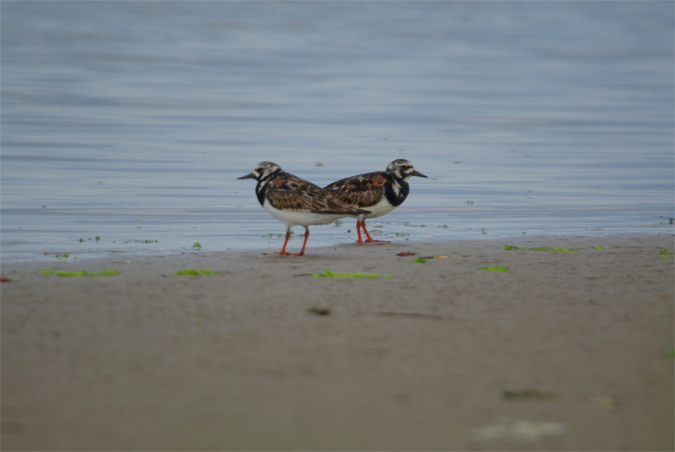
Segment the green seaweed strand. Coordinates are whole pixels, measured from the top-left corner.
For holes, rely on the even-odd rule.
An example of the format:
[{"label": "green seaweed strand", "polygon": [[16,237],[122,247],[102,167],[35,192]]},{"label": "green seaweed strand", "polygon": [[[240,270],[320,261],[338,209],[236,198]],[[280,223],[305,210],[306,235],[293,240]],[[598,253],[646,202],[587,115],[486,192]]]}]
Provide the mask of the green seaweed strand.
[{"label": "green seaweed strand", "polygon": [[198,270],[189,268],[185,268],[185,269],[180,270],[175,273],[177,275],[193,275],[191,276],[200,275],[212,275],[217,273],[213,271],[206,269],[200,269]]},{"label": "green seaweed strand", "polygon": [[556,252],[565,252],[578,251],[583,248],[562,248],[558,247],[554,248],[548,247],[542,247],[522,248],[514,246],[509,245],[505,245],[505,250],[522,250],[533,251]]},{"label": "green seaweed strand", "polygon": [[510,268],[503,266],[496,265],[494,266],[486,266],[478,267],[479,270],[493,271],[502,272],[510,272]]},{"label": "green seaweed strand", "polygon": [[106,269],[102,271],[98,272],[90,272],[83,270],[76,271],[66,270],[44,269],[38,269],[36,270],[23,270],[20,272],[31,273],[41,273],[45,275],[53,275],[69,277],[84,277],[107,276],[118,275],[122,273],[117,270]]},{"label": "green seaweed strand", "polygon": [[349,273],[350,272],[334,272],[328,269],[324,269],[324,272],[322,273],[313,274],[313,277],[324,277],[347,278],[386,278],[391,279],[393,275],[389,274],[379,274],[360,272],[362,271]]}]

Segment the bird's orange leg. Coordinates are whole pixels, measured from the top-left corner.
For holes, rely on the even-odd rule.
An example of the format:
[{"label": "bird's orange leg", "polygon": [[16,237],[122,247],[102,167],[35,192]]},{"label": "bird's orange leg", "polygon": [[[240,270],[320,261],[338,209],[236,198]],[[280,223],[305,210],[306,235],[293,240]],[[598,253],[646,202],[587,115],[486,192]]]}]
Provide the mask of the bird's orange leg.
[{"label": "bird's orange leg", "polygon": [[361,220],[361,225],[365,234],[367,238],[367,239],[364,241],[368,243],[377,242],[384,243],[389,241],[380,240],[376,240],[371,237],[365,226],[365,220]]},{"label": "bird's orange leg", "polygon": [[285,254],[301,256],[304,255],[304,251],[310,234],[309,233],[308,227],[305,227],[305,237],[303,245],[301,251],[298,253],[287,253]]},{"label": "bird's orange leg", "polygon": [[357,218],[357,224],[356,222],[358,237],[357,243],[363,243],[362,237],[361,234],[361,220],[358,220]]},{"label": "bird's orange leg", "polygon": [[278,253],[270,253],[268,254],[275,255],[285,255],[289,254],[285,252],[288,242],[291,236],[291,234],[290,227],[287,231],[287,233],[285,241],[283,246],[280,252]]}]

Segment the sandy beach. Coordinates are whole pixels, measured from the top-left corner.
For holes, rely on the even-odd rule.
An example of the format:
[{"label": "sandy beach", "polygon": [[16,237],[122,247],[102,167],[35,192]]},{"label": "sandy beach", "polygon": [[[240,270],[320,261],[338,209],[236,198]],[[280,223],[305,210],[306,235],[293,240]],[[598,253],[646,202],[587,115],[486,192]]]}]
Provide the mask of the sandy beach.
[{"label": "sandy beach", "polygon": [[[405,242],[313,248],[310,238],[306,256],[266,256],[259,251],[223,253],[193,251],[179,255],[151,256],[116,255],[112,257],[2,266],[2,450],[673,450],[674,246],[672,233],[597,237],[550,237],[448,242]],[[36,269],[97,272],[116,270],[121,274],[77,277],[41,273]],[[364,272],[382,277],[314,277],[327,269],[332,272]],[[196,276],[175,274],[186,268],[214,272]]]}]

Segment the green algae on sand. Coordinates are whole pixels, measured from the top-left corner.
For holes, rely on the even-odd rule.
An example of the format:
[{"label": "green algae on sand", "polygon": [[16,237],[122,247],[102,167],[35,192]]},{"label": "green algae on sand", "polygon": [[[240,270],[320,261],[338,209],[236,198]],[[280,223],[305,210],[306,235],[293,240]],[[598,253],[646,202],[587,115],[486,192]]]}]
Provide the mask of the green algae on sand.
[{"label": "green algae on sand", "polygon": [[505,250],[520,250],[533,251],[556,252],[565,252],[578,251],[582,248],[562,248],[558,247],[554,248],[548,247],[542,247],[522,248],[514,246],[509,245],[505,245]]},{"label": "green algae on sand", "polygon": [[177,275],[188,275],[192,276],[199,275],[212,275],[217,273],[213,271],[206,269],[200,269],[198,270],[189,268],[185,268],[185,269],[180,270],[175,273]]},{"label": "green algae on sand", "polygon": [[122,273],[117,270],[106,269],[102,271],[98,272],[90,272],[83,270],[76,271],[66,270],[44,269],[38,269],[34,270],[22,270],[18,272],[25,273],[41,273],[46,275],[50,275],[54,274],[59,276],[74,277],[83,277],[106,276],[118,275]]},{"label": "green algae on sand", "polygon": [[510,270],[508,267],[497,265],[493,266],[486,266],[478,267],[479,270],[491,271],[504,272],[510,272]]},{"label": "green algae on sand", "polygon": [[367,273],[359,271],[357,272],[333,272],[328,269],[324,269],[324,273],[316,273],[311,276],[316,277],[323,277],[346,278],[386,278],[391,279],[393,275],[389,274],[383,274]]}]

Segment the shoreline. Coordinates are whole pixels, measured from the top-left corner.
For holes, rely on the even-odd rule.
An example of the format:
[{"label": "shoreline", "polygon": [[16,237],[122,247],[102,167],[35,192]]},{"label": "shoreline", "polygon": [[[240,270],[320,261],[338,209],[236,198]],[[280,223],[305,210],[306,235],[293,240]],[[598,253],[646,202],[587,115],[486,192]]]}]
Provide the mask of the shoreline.
[{"label": "shoreline", "polygon": [[[268,246],[255,247],[246,249],[232,248],[225,250],[215,250],[187,248],[168,250],[164,249],[154,250],[112,249],[47,251],[35,254],[32,258],[16,258],[7,262],[0,259],[0,271],[13,271],[19,268],[35,267],[42,264],[49,265],[56,264],[57,266],[106,260],[117,262],[140,258],[169,258],[177,256],[194,255],[206,256],[212,255],[261,254],[279,252],[284,240],[281,236],[277,244],[268,241]],[[385,244],[396,246],[427,246],[450,247],[457,244],[471,243],[512,242],[535,240],[552,242],[573,239],[593,239],[604,240],[610,238],[619,238],[649,236],[671,236],[675,238],[675,232],[672,228],[667,230],[655,226],[647,228],[640,232],[609,232],[586,229],[577,233],[565,234],[558,233],[520,234],[494,236],[474,236],[470,238],[452,239],[429,239],[417,238],[413,240],[389,238],[393,240]],[[351,240],[343,241],[330,245],[318,245],[313,247],[310,239],[304,256],[295,256],[300,258],[310,256],[313,250],[317,250],[320,256],[329,255],[325,250],[336,250],[344,248],[363,246],[378,246],[382,244],[359,244]],[[295,252],[294,246],[301,247],[302,238],[296,237],[289,242],[288,251]],[[63,254],[70,258],[62,258]]]},{"label": "shoreline", "polygon": [[[285,233],[281,224],[262,209],[252,209],[230,219],[224,211],[182,216],[180,207],[170,220],[163,217],[167,212],[160,209],[160,213],[142,215],[108,215],[94,214],[82,217],[79,222],[99,224],[95,227],[81,229],[74,217],[65,222],[66,215],[57,215],[62,221],[55,225],[51,221],[37,221],[36,232],[46,229],[71,230],[68,234],[56,236],[41,233],[32,237],[17,235],[20,229],[3,228],[2,259],[4,263],[47,261],[64,254],[84,259],[112,254],[176,254],[190,250],[195,242],[202,242],[204,252],[222,252],[262,250],[275,247],[270,242],[275,239],[280,250]],[[381,228],[375,228],[373,232],[383,234],[378,238],[398,241],[407,236],[414,241],[428,241],[422,237],[429,235],[434,242],[493,239],[519,238],[524,231],[527,237],[576,236],[608,236],[620,234],[661,234],[674,232],[673,226],[668,223],[670,209],[655,207],[586,207],[556,206],[544,208],[540,206],[520,207],[515,218],[511,208],[489,207],[447,208],[430,216],[427,210],[406,206],[386,217]],[[353,222],[346,220],[337,227],[333,224],[314,228],[307,247],[326,247],[351,244],[357,239]],[[125,218],[126,228],[117,230],[99,225],[105,218],[116,225],[120,216]],[[21,220],[6,218],[7,226]],[[303,232],[301,227],[295,227],[296,234]],[[50,214],[43,209],[37,211],[41,214]],[[170,227],[168,222],[179,225]],[[158,223],[156,218],[164,218]]]},{"label": "shoreline", "polygon": [[[331,246],[307,248],[305,256],[264,256],[264,250],[212,252],[194,251],[173,255],[118,255],[74,261],[2,264],[2,320],[2,450],[90,449],[306,450],[310,449],[467,450],[667,450],[673,448],[673,398],[674,284],[673,233],[605,235],[601,236],[549,236]],[[71,277],[16,271],[41,268],[90,271],[120,270],[119,276]],[[380,278],[313,277],[324,271],[392,275]],[[196,277],[175,274],[185,268],[214,271]],[[448,256],[417,263],[417,257]]]}]

